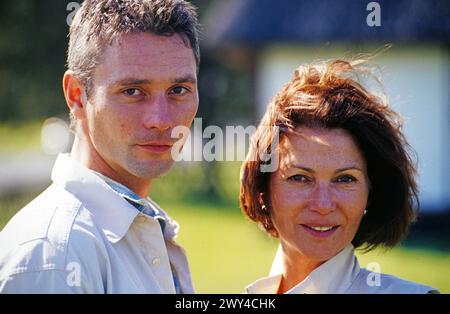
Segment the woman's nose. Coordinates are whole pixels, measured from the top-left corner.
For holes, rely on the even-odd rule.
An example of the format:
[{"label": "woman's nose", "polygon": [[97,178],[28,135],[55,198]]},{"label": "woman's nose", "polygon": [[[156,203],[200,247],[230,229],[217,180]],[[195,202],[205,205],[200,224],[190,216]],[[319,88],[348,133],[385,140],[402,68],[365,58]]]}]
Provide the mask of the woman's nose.
[{"label": "woman's nose", "polygon": [[335,210],[335,205],[334,198],[332,194],[331,187],[326,183],[318,183],[313,192],[311,203],[311,210],[315,211],[321,214],[321,215],[325,215]]}]

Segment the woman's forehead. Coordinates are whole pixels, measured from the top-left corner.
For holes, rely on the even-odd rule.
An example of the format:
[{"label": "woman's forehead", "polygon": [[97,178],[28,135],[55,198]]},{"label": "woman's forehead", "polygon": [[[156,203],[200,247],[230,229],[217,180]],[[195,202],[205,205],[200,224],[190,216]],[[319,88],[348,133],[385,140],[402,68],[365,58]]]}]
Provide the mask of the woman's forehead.
[{"label": "woman's forehead", "polygon": [[340,128],[334,129],[302,127],[298,127],[292,132],[285,134],[280,141],[280,158],[281,166],[301,162],[312,165],[325,163],[331,165],[342,166],[342,163],[352,163],[361,164],[365,162],[361,152],[351,134],[345,130]]}]

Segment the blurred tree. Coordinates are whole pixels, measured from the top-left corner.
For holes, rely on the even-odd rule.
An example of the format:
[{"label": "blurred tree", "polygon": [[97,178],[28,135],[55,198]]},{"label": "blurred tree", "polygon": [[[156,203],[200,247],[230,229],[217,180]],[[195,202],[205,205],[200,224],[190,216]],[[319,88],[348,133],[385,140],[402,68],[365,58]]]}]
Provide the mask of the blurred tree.
[{"label": "blurred tree", "polygon": [[66,7],[68,2],[48,0],[34,1],[18,0],[20,1],[3,0],[0,5],[0,121],[27,120],[46,117],[50,115],[56,115],[66,112],[64,101],[61,91],[61,77],[64,71],[67,27],[66,18],[67,14]]}]

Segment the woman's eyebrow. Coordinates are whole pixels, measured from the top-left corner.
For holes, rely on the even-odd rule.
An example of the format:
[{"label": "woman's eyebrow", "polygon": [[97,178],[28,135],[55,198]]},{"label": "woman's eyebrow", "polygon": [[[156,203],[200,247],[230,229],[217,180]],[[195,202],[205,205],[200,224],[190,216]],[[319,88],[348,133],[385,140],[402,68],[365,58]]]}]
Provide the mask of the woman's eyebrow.
[{"label": "woman's eyebrow", "polygon": [[343,172],[349,170],[356,170],[362,172],[364,171],[359,167],[355,166],[347,166],[349,167],[340,168],[335,171],[335,173]]},{"label": "woman's eyebrow", "polygon": [[315,171],[314,169],[302,166],[300,165],[290,164],[289,163],[288,168],[293,168],[300,169],[307,172],[312,173],[313,173],[314,175]]},{"label": "woman's eyebrow", "polygon": [[[293,168],[300,169],[302,170],[313,174],[317,172],[314,169],[306,167],[299,165],[292,164],[287,166],[289,167],[287,168]],[[335,173],[343,172],[349,170],[356,170],[362,172],[364,171],[359,167],[355,166],[349,166],[347,167],[340,168],[335,170]]]}]

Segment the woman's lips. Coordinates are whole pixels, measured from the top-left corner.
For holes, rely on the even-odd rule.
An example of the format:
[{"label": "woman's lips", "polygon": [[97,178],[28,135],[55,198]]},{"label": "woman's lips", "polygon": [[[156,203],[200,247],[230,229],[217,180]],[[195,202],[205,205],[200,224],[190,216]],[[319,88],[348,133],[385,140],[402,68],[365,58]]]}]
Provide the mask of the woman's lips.
[{"label": "woman's lips", "polygon": [[301,224],[300,226],[307,232],[312,235],[316,237],[323,238],[328,237],[335,233],[338,228],[340,227],[339,225],[331,226],[315,226],[311,225]]},{"label": "woman's lips", "polygon": [[149,152],[156,153],[165,153],[171,150],[172,146],[173,145],[165,144],[145,144],[141,145],[137,145],[141,148]]}]

